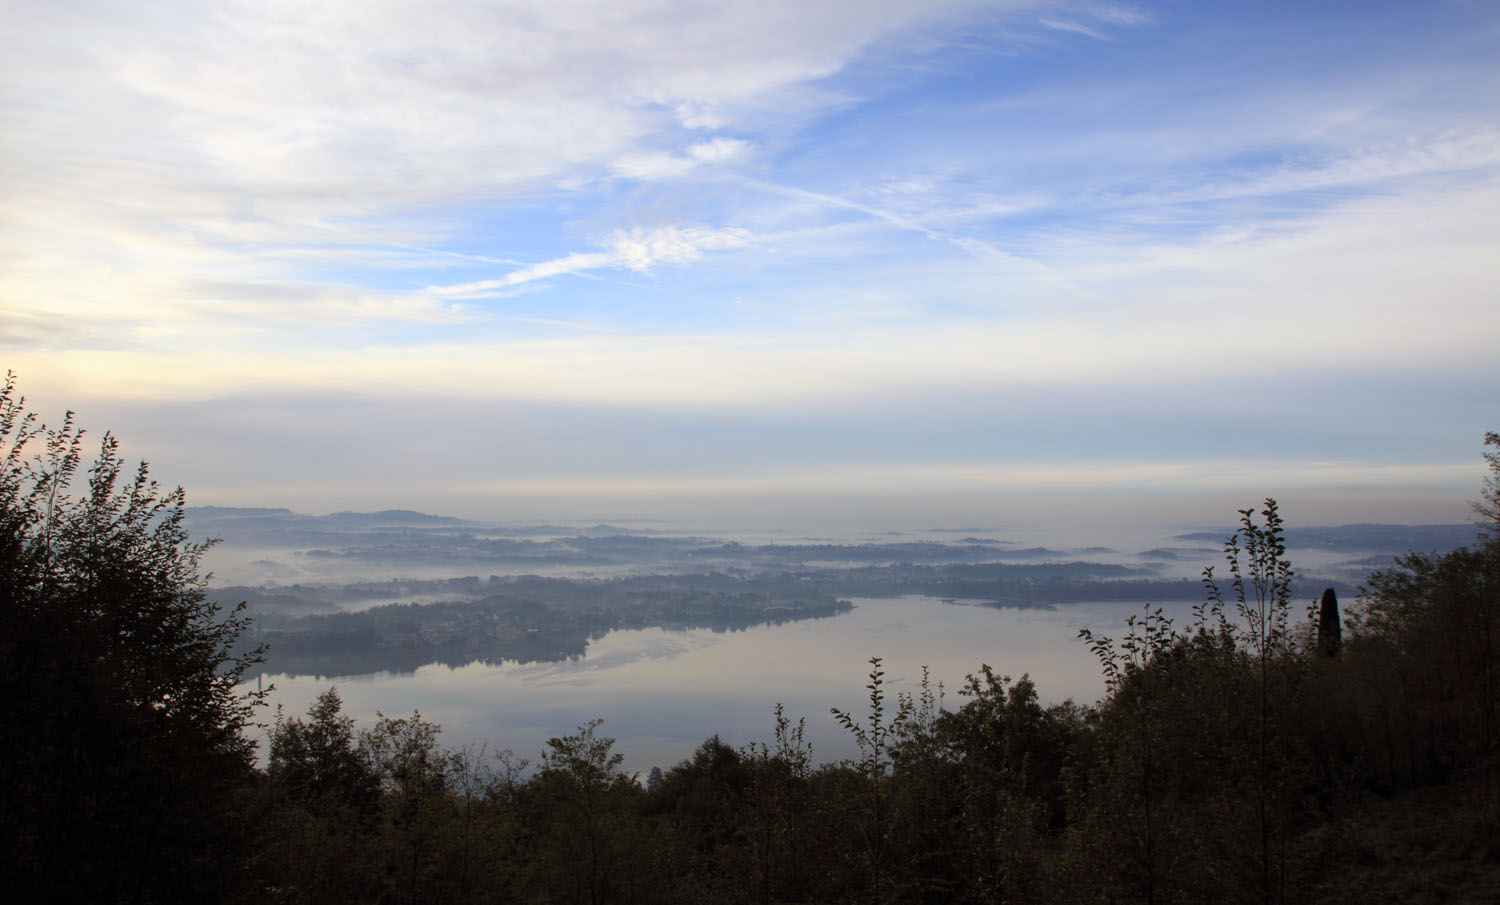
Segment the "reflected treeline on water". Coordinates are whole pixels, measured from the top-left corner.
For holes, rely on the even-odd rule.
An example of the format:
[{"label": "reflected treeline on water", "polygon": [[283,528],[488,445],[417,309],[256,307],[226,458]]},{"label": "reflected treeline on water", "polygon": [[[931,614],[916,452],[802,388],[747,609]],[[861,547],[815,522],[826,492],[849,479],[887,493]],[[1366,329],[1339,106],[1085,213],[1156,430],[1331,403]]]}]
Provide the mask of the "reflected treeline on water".
[{"label": "reflected treeline on water", "polygon": [[[456,668],[479,661],[485,664],[552,662],[585,656],[589,642],[617,629],[653,627],[680,629],[742,630],[752,626],[834,616],[853,608],[850,602],[826,593],[807,591],[796,597],[777,596],[758,590],[728,590],[709,587],[682,590],[621,588],[622,583],[534,579],[517,583],[547,589],[545,594],[490,593],[482,597],[425,604],[386,604],[359,611],[288,616],[267,614],[253,642],[267,644],[265,670],[293,675],[347,676],[379,672],[404,673],[432,663]],[[493,583],[504,588],[503,578]]]},{"label": "reflected treeline on water", "polygon": [[[268,573],[304,579],[290,583],[241,584],[212,590],[211,596],[228,607],[244,600],[257,629],[244,643],[268,645],[267,670],[294,675],[348,676],[378,672],[406,673],[432,663],[448,665],[552,662],[585,656],[590,642],[613,630],[643,628],[732,630],[837,615],[849,609],[848,597],[924,596],[1006,607],[1044,607],[1085,601],[1164,602],[1200,599],[1201,580],[1183,574],[1182,558],[1203,561],[1196,547],[1155,547],[1134,554],[1101,547],[1055,550],[984,536],[852,543],[815,542],[752,544],[649,528],[488,525],[405,511],[304,516],[284,509],[228,509],[209,507],[190,511],[193,533],[222,539],[221,548],[280,552],[254,564]],[[1361,569],[1413,547],[1447,549],[1457,535],[1449,526],[1352,525],[1301,530],[1298,541],[1310,548],[1358,555]],[[1357,592],[1337,562],[1299,581],[1294,593],[1309,596],[1330,585],[1345,595]],[[481,566],[502,574],[423,577]],[[1173,539],[1188,544],[1209,539],[1215,532],[1198,532]]]}]

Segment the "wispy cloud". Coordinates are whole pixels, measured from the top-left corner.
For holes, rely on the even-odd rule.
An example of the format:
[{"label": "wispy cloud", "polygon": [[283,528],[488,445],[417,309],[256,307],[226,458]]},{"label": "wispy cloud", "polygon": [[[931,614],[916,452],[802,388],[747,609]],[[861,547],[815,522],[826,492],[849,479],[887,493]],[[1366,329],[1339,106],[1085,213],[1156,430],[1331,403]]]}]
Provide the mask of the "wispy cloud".
[{"label": "wispy cloud", "polygon": [[[42,395],[201,406],[264,385],[296,398],[447,400],[455,412],[505,399],[599,411],[738,412],[783,441],[789,475],[829,445],[807,426],[862,406],[908,420],[964,395],[953,431],[1036,397],[1064,420],[1095,411],[1079,403],[1130,388],[1129,414],[1207,405],[1188,383],[1252,387],[1294,374],[1316,400],[1322,382],[1385,368],[1454,401],[1450,422],[1480,419],[1500,330],[1493,251],[1500,243],[1500,82],[1493,10],[1456,4],[1367,16],[1322,6],[1250,8],[1079,0],[781,0],[739,5],[694,0],[260,3],[168,1],[150,4],[12,4],[1,40],[0,350]],[[1378,424],[1428,417],[1431,406],[1384,414],[1376,393],[1327,408],[1368,409]],[[1001,436],[991,462],[953,455],[954,474],[980,482],[1010,454]],[[891,431],[846,454],[853,476],[888,447]],[[618,473],[646,473],[664,454],[643,441]],[[914,484],[937,480],[946,464],[923,459],[904,470]],[[698,434],[677,422],[652,442],[689,448]],[[740,434],[709,451],[751,468]],[[295,429],[331,445],[340,440],[313,416]]]},{"label": "wispy cloud", "polygon": [[[652,183],[742,162],[754,151],[750,138],[699,132],[725,128],[765,99],[810,112],[829,95],[809,82],[836,73],[880,37],[984,9],[1024,16],[1033,3],[898,0],[812,4],[778,0],[746,9],[678,0],[646,0],[604,5],[581,2],[322,4],[167,3],[144,7],[22,6],[9,11],[4,115],[8,136],[0,151],[0,232],[11,258],[6,288],[10,303],[87,316],[108,305],[88,274],[100,274],[116,307],[137,306],[186,274],[211,271],[221,283],[240,277],[249,296],[266,280],[298,279],[315,255],[335,256],[364,291],[385,289],[364,266],[373,247],[448,245],[460,224],[431,212],[455,202],[503,205],[506,199],[589,187],[612,173]],[[696,237],[626,237],[610,258],[637,269],[699,247]],[[515,272],[513,282],[596,268],[603,260],[584,252]],[[331,297],[313,276],[307,304]],[[534,257],[502,248],[499,258]]]},{"label": "wispy cloud", "polygon": [[648,230],[642,229],[618,231],[609,238],[604,251],[574,253],[514,270],[499,278],[452,285],[427,287],[422,294],[446,298],[481,298],[503,289],[552,277],[612,268],[621,268],[644,274],[659,264],[683,264],[700,258],[705,251],[722,250],[744,246],[752,238],[746,229],[732,227],[713,229],[702,227],[662,227]]}]

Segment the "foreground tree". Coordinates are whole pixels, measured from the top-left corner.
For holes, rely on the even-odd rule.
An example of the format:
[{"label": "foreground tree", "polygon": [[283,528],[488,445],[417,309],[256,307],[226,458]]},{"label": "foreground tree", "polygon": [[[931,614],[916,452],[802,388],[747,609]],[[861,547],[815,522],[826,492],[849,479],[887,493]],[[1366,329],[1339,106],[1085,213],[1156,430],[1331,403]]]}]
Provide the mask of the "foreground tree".
[{"label": "foreground tree", "polygon": [[287,899],[314,905],[371,899],[381,874],[371,866],[376,861],[376,819],[381,802],[380,775],[357,747],[353,718],[343,715],[341,700],[332,687],[310,706],[305,719],[279,715],[269,733],[268,786],[272,822],[266,848],[275,886],[285,891]]},{"label": "foreground tree", "polygon": [[1485,434],[1485,458],[1490,470],[1476,511],[1485,518],[1478,545],[1441,554],[1413,552],[1368,578],[1364,606],[1350,618],[1363,687],[1370,690],[1375,721],[1369,747],[1382,752],[1387,781],[1395,785],[1445,781],[1453,774],[1477,769],[1486,779],[1486,796],[1500,821],[1500,434]]},{"label": "foreground tree", "polygon": [[631,884],[629,865],[641,861],[628,856],[637,839],[631,809],[639,790],[635,778],[622,772],[623,755],[613,751],[614,739],[595,734],[602,720],[595,719],[580,726],[576,734],[549,739],[533,784],[535,792],[531,803],[537,810],[546,845],[541,853],[543,879],[554,901],[593,905],[630,898],[626,890]]},{"label": "foreground tree", "polygon": [[26,408],[9,374],[0,393],[0,682],[0,760],[8,774],[0,804],[0,888],[17,901],[211,901],[232,898],[248,879],[246,821],[238,819],[253,777],[253,745],[243,734],[258,696],[236,691],[242,676],[259,654],[234,655],[234,644],[246,625],[238,612],[226,616],[205,598],[197,564],[207,545],[191,543],[183,526],[184,493],[159,489],[143,464],[128,476],[113,436],[105,434],[79,494],[72,488],[83,464],[83,433],[67,415],[60,428],[47,429]]}]

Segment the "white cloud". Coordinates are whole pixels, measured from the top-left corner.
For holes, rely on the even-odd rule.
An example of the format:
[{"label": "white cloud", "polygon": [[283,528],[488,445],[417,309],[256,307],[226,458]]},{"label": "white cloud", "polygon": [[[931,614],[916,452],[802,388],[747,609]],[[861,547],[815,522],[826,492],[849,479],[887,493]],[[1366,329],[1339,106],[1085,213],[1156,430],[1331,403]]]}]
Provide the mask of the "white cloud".
[{"label": "white cloud", "polygon": [[722,128],[727,125],[727,120],[721,113],[717,112],[712,104],[683,102],[676,105],[675,112],[678,122],[687,129],[705,129],[712,130]]},{"label": "white cloud", "polygon": [[[664,105],[694,127],[727,122],[729,106],[836,71],[871,41],[891,30],[974,7],[1014,4],[898,0],[809,4],[785,0],[746,7],[671,0],[577,2],[460,3],[215,3],[67,12],[12,9],[11,40],[33,47],[20,86],[37,92],[27,101],[9,103],[7,157],[31,176],[64,176],[58,165],[77,164],[101,131],[128,157],[145,163],[159,152],[173,159],[154,173],[137,165],[136,178],[166,181],[203,178],[223,186],[282,195],[281,204],[375,203],[485,188],[498,189],[563,177],[577,167],[599,166],[627,154],[663,126],[657,111]],[[733,142],[721,139],[695,147],[690,159],[718,158]]]},{"label": "white cloud", "polygon": [[652,151],[629,154],[616,161],[613,168],[618,175],[639,180],[664,180],[681,176],[704,167],[735,162],[748,156],[752,145],[745,140],[717,137],[711,140],[690,145],[683,154]]},{"label": "white cloud", "polygon": [[683,175],[695,168],[696,163],[690,158],[665,152],[648,151],[628,154],[616,161],[613,166],[614,172],[626,178],[648,181],[657,181],[675,178]]},{"label": "white cloud", "polygon": [[750,143],[740,139],[728,139],[720,137],[690,146],[687,153],[688,157],[702,164],[711,164],[731,161],[743,158],[750,151]]},{"label": "white cloud", "polygon": [[[440,241],[453,224],[410,214],[457,202],[495,203],[563,186],[581,187],[614,171],[652,182],[747,159],[753,147],[745,138],[684,134],[683,129],[732,129],[738,116],[770,100],[778,110],[816,109],[830,97],[807,83],[838,71],[884,36],[982,9],[1023,11],[1036,3],[1005,0],[842,0],[813,4],[792,0],[736,5],[703,0],[517,0],[501,4],[335,0],[319,3],[166,0],[149,4],[11,4],[0,48],[6,91],[0,101],[6,136],[0,147],[0,238],[8,252],[1,290],[7,307],[85,319],[109,310],[163,318],[179,305],[170,297],[198,277],[242,282],[246,299],[261,285],[298,278],[297,260],[322,254],[364,268],[375,245],[419,246]],[[606,253],[636,269],[692,256],[698,236],[628,236]],[[515,272],[513,283],[596,268],[602,260],[587,253]],[[329,295],[313,282],[306,305],[320,305]]]},{"label": "white cloud", "polygon": [[668,227],[663,229],[620,231],[613,236],[610,244],[617,259],[623,266],[638,272],[646,272],[659,263],[682,264],[699,258],[704,251],[721,250],[741,247],[751,239],[746,229],[732,227],[718,230],[694,227]]},{"label": "white cloud", "polygon": [[497,279],[476,281],[452,285],[427,287],[422,295],[446,298],[479,298],[492,296],[500,290],[551,277],[619,267],[644,274],[658,264],[684,264],[700,258],[704,252],[742,247],[752,239],[748,230],[735,227],[716,229],[695,226],[675,227],[619,230],[608,238],[605,251],[576,253],[514,270]]}]

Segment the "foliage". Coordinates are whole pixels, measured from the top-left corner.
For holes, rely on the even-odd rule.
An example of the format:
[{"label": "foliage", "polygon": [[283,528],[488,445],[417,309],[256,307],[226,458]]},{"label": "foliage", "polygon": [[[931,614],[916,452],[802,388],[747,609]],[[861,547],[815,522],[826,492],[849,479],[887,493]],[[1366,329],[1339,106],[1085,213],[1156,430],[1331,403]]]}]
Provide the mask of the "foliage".
[{"label": "foliage", "polygon": [[862,802],[853,807],[852,824],[868,874],[869,901],[877,903],[884,899],[887,868],[885,862],[889,830],[885,801],[888,796],[886,777],[890,769],[893,744],[912,717],[912,703],[906,699],[899,700],[897,712],[888,723],[885,718],[884,674],[881,657],[872,657],[868,685],[870,707],[865,725],[858,722],[849,714],[837,708],[831,708],[832,715],[853,737],[860,753],[857,768],[864,778],[867,790]]},{"label": "foliage", "polygon": [[332,687],[311,705],[304,720],[279,714],[270,731],[267,773],[272,815],[269,854],[273,862],[284,867],[276,885],[300,903],[335,903],[369,895],[376,887],[370,866],[378,859],[376,818],[382,799],[377,772],[358,747],[353,719],[342,714],[342,701]]},{"label": "foliage", "polygon": [[1358,655],[1383,661],[1385,674],[1366,677],[1372,688],[1379,689],[1375,706],[1386,735],[1373,746],[1384,753],[1386,777],[1393,782],[1441,781],[1466,765],[1482,765],[1493,772],[1500,740],[1500,571],[1494,549],[1462,550],[1440,555],[1413,553],[1368,578],[1365,603],[1352,621],[1351,649]]},{"label": "foliage", "polygon": [[805,717],[793,725],[779,702],[774,707],[773,744],[753,743],[745,748],[744,757],[750,768],[749,802],[744,833],[754,883],[752,900],[763,903],[787,900],[794,889],[805,888],[810,884],[800,875],[807,867],[809,824],[807,817],[809,780],[813,769],[811,745],[805,741]]},{"label": "foliage", "polygon": [[613,751],[614,739],[595,734],[602,719],[583,723],[576,734],[549,739],[537,780],[547,842],[543,870],[550,886],[562,894],[565,901],[594,905],[612,899],[628,881],[628,852],[633,842],[631,806],[638,790],[635,778],[622,773],[623,755]]},{"label": "foliage", "polygon": [[1475,511],[1484,520],[1484,526],[1481,536],[1487,550],[1494,552],[1496,542],[1500,542],[1500,433],[1491,431],[1484,434],[1484,445],[1489,448],[1484,451],[1483,455],[1490,473],[1485,477],[1480,500],[1474,504]]},{"label": "foliage", "polygon": [[308,711],[306,720],[278,716],[269,736],[268,775],[271,781],[315,814],[334,814],[344,819],[368,815],[380,793],[379,776],[367,756],[357,748],[353,719],[342,714],[342,701],[333,687],[317,698]]},{"label": "foliage", "polygon": [[[1291,655],[1290,605],[1293,570],[1285,558],[1283,524],[1275,500],[1267,499],[1261,513],[1265,525],[1256,524],[1254,509],[1240,510],[1241,527],[1226,543],[1234,605],[1241,621],[1234,634],[1254,663],[1254,679],[1258,693],[1254,717],[1254,799],[1259,857],[1257,883],[1260,902],[1285,902],[1290,786],[1294,769],[1282,718],[1297,694],[1298,663]],[[1223,626],[1223,599],[1210,567],[1203,576],[1211,605]]]},{"label": "foliage", "polygon": [[159,488],[144,463],[128,474],[113,436],[105,433],[92,464],[84,468],[83,435],[69,414],[55,430],[43,426],[17,395],[9,375],[0,394],[0,663],[0,702],[0,760],[14,780],[5,784],[0,839],[7,855],[0,870],[0,886],[22,901],[65,900],[110,901],[211,900],[233,896],[244,881],[249,848],[240,814],[252,775],[253,745],[243,734],[259,697],[236,690],[258,653],[233,653],[246,624],[238,611],[227,616],[205,599],[198,564],[207,544],[192,544],[183,527],[184,492]]},{"label": "foliage", "polygon": [[952,846],[960,856],[961,875],[969,878],[970,894],[979,901],[1022,901],[1041,897],[1056,885],[1050,865],[1054,861],[1059,832],[1066,822],[1066,771],[1083,729],[1084,713],[1069,702],[1044,708],[1028,675],[1013,682],[985,664],[977,675],[970,675],[959,694],[968,701],[956,711],[943,713],[938,720],[938,738],[951,764],[958,819]]}]

